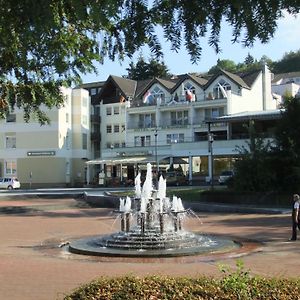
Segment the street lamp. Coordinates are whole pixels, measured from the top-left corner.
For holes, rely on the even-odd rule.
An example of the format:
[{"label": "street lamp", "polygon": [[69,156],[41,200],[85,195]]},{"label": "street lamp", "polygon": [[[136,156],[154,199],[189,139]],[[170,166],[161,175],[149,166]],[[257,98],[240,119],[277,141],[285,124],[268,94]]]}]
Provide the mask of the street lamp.
[{"label": "street lamp", "polygon": [[158,180],[159,164],[158,160],[157,145],[157,139],[158,133],[156,128],[155,130],[155,135],[154,133],[155,139],[155,153],[156,169],[156,182],[158,188]]},{"label": "street lamp", "polygon": [[210,173],[211,177],[210,179],[211,189],[215,188],[214,187],[214,181],[213,183],[214,175],[214,167],[213,150],[213,145],[214,139],[213,132],[212,134],[209,130],[208,135],[208,150],[210,154]]}]

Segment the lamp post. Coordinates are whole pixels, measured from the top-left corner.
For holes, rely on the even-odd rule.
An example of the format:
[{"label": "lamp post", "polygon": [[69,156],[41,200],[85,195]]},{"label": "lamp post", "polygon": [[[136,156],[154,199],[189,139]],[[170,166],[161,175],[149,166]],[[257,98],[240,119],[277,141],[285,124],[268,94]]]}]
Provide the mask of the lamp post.
[{"label": "lamp post", "polygon": [[209,129],[208,136],[208,146],[210,154],[210,174],[211,178],[210,179],[211,189],[215,188],[214,187],[214,166],[213,149],[213,145],[214,139],[213,134],[212,134]]},{"label": "lamp post", "polygon": [[156,183],[158,189],[158,180],[159,164],[158,160],[157,145],[157,138],[158,134],[157,129],[156,127],[154,135],[155,137],[155,154],[156,170]]}]

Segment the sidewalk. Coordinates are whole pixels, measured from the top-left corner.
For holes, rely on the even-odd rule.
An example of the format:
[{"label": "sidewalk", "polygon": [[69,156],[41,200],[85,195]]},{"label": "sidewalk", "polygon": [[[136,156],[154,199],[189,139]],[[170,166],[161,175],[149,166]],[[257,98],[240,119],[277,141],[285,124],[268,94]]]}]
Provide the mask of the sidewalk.
[{"label": "sidewalk", "polygon": [[[61,299],[73,289],[100,276],[113,276],[127,274],[139,275],[158,274],[193,276],[203,275],[220,276],[219,263],[226,264],[234,268],[238,255],[214,256],[199,256],[184,258],[173,258],[149,260],[121,260],[93,258],[69,254],[57,246],[77,237],[109,233],[118,230],[118,223],[109,208],[85,208],[78,206],[78,202],[72,198],[58,199],[29,197],[25,198],[0,198],[0,299],[19,300],[31,300],[35,299],[44,300]],[[188,229],[193,231],[227,236],[237,240],[254,240],[260,243],[257,249],[241,257],[247,269],[253,274],[269,276],[300,277],[300,241],[288,242],[291,232],[290,215],[285,213],[270,213],[260,214],[252,213],[206,212],[202,211],[198,215],[200,219],[195,218],[188,221],[186,225]]]}]

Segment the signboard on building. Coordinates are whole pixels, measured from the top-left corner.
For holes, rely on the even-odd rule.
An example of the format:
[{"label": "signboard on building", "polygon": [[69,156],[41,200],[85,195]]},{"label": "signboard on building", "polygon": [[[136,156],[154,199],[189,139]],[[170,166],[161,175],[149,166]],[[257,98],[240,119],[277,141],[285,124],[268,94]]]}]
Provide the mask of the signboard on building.
[{"label": "signboard on building", "polygon": [[28,153],[27,151],[27,156],[55,156],[56,154],[56,152],[54,151],[29,151]]}]

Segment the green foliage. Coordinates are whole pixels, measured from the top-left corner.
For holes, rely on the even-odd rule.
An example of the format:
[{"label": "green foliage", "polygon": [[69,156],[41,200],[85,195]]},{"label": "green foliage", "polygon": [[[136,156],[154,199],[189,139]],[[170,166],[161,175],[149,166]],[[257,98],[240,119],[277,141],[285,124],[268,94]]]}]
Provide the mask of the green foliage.
[{"label": "green foliage", "polygon": [[63,105],[63,98],[59,90],[60,85],[68,86],[79,83],[81,73],[96,72],[94,61],[102,63],[105,57],[122,60],[126,56],[130,57],[143,46],[147,45],[156,57],[162,57],[161,43],[155,31],[156,26],[161,26],[166,40],[170,41],[172,50],[176,51],[184,44],[194,64],[200,59],[202,50],[201,43],[209,31],[209,44],[220,53],[219,43],[221,23],[222,19],[233,27],[233,42],[241,41],[244,46],[251,46],[256,39],[264,43],[273,37],[278,20],[284,9],[295,16],[300,10],[300,1],[287,0],[267,1],[258,0],[221,2],[216,0],[212,1],[190,1],[156,0],[151,7],[145,0],[128,1],[112,0],[97,1],[91,0],[47,0],[43,1],[23,0],[0,0],[0,75],[0,114],[2,118],[16,107],[25,108],[25,120],[29,121],[29,114],[34,113],[43,124],[50,120],[41,110],[41,104],[46,104],[48,108]]},{"label": "green foliage", "polygon": [[254,289],[252,285],[251,286],[251,281],[250,272],[244,269],[244,264],[241,260],[237,260],[236,265],[237,268],[236,271],[232,271],[228,266],[224,265],[219,266],[220,271],[225,274],[221,281],[222,286],[225,291],[230,292],[238,299],[253,299],[253,295]]},{"label": "green foliage", "polygon": [[293,189],[297,189],[300,184],[300,140],[299,136],[300,128],[300,120],[299,116],[300,112],[300,98],[286,98],[284,103],[284,107],[285,111],[283,112],[282,117],[276,129],[275,137],[276,139],[276,147],[273,152],[276,154],[277,164],[278,168],[276,169],[279,174],[281,174],[277,176],[281,178],[281,184],[287,188]]},{"label": "green foliage", "polygon": [[282,113],[282,117],[277,124],[275,132],[275,139],[273,144],[267,143],[261,138],[256,136],[253,124],[249,128],[250,140],[248,147],[238,148],[241,155],[239,160],[235,162],[235,174],[233,184],[234,189],[240,191],[293,191],[298,189],[300,184],[300,141],[299,137],[300,127],[300,98],[287,98],[284,104],[284,110]]},{"label": "green foliage", "polygon": [[257,60],[253,58],[250,54],[248,54],[244,61],[244,62],[236,64],[234,61],[226,59],[222,60],[218,60],[216,65],[210,68],[211,69],[207,72],[210,74],[216,74],[219,70],[220,68],[233,73],[241,73],[250,72],[254,71],[261,70],[261,66],[266,63],[271,70],[272,70],[274,62],[266,56],[262,56],[260,60]]},{"label": "green foliage", "polygon": [[218,58],[217,65],[212,67],[211,67],[209,71],[208,70],[208,74],[215,74],[220,70],[218,69],[223,69],[230,72],[235,72],[237,71],[237,67],[234,61],[226,59],[222,60],[219,60]]},{"label": "green foliage", "polygon": [[270,158],[271,144],[263,139],[263,138],[256,135],[254,122],[250,122],[248,129],[250,139],[247,143],[247,147],[238,147],[237,149],[240,154],[240,159],[236,161],[234,166],[235,174],[233,182],[233,186],[235,190],[242,191],[268,191],[273,188],[273,178],[272,161]]},{"label": "green foliage", "polygon": [[151,79],[156,77],[163,78],[169,77],[172,76],[168,73],[168,69],[164,62],[161,62],[157,59],[153,57],[150,59],[148,63],[144,60],[143,56],[140,56],[136,64],[132,62],[130,63],[129,68],[125,69],[128,71],[128,75],[126,77],[133,80],[142,80]]},{"label": "green foliage", "polygon": [[291,51],[285,54],[282,59],[274,63],[273,72],[276,73],[285,73],[289,72],[300,71],[300,50],[299,50],[295,52]]},{"label": "green foliage", "polygon": [[299,299],[300,293],[300,280],[252,277],[249,272],[244,270],[242,262],[237,261],[237,271],[231,271],[227,266],[222,266],[221,270],[224,274],[223,278],[217,279],[206,277],[193,278],[187,277],[153,276],[149,276],[142,278],[132,276],[128,276],[112,278],[103,277],[79,288],[69,295],[65,296],[64,300],[85,300],[89,299],[100,300],[135,299],[144,300],[166,299],[187,300],[200,299],[204,300],[219,299],[237,300],[240,299],[247,300],[278,299],[276,300]]}]

